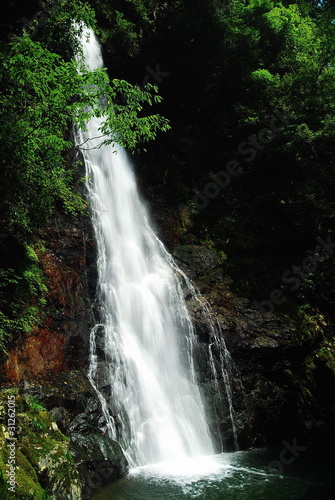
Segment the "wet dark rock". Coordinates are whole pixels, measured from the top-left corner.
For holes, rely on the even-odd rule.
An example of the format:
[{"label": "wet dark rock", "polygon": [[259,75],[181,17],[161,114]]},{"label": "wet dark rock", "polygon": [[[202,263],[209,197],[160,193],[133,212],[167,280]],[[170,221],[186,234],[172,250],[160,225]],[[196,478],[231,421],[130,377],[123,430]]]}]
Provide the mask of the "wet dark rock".
[{"label": "wet dark rock", "polygon": [[[243,448],[278,442],[285,438],[298,437],[304,442],[317,442],[319,435],[328,433],[328,439],[334,439],[333,422],[335,415],[335,397],[325,388],[334,382],[335,368],[326,352],[326,321],[320,317],[304,331],[288,317],[282,314],[262,314],[249,300],[236,296],[231,289],[231,280],[223,276],[214,251],[195,245],[182,245],[174,249],[173,256],[180,267],[191,279],[211,307],[210,321],[218,320],[221,334],[235,364],[230,375],[233,398],[234,418],[237,429],[239,445]],[[201,387],[205,397],[210,424],[214,435],[220,429],[222,437],[222,447],[233,449],[232,426],[227,417],[228,411],[223,377],[220,371],[219,350],[212,348],[219,392],[215,390],[211,369],[205,361],[209,346],[213,341],[205,311],[200,302],[191,297],[186,290],[185,297],[200,344],[198,359]]]},{"label": "wet dark rock", "polygon": [[104,325],[98,325],[96,328],[95,334],[96,352],[97,356],[102,359],[105,360],[107,355],[105,349],[105,329]]},{"label": "wet dark rock", "polygon": [[89,400],[92,398],[96,399],[96,394],[84,371],[76,370],[77,371],[65,372],[50,377],[31,380],[22,381],[19,387],[20,393],[33,396],[37,401],[49,410],[60,407],[64,408],[69,414],[70,422],[77,415],[83,412],[87,406]]},{"label": "wet dark rock", "polygon": [[95,378],[95,382],[97,389],[105,394],[111,393],[110,392],[110,367],[108,363],[108,362],[103,359],[98,359],[97,364],[97,373]]},{"label": "wet dark rock", "polygon": [[111,439],[106,435],[102,435],[97,433],[84,434],[78,433],[72,433],[71,438],[71,452],[82,482],[83,492],[83,498],[88,498],[93,491],[105,483],[119,478],[126,474],[128,467],[128,463],[119,444]]},{"label": "wet dark rock", "polygon": [[173,254],[179,266],[191,275],[196,275],[199,279],[209,276],[214,271],[218,271],[217,266],[217,260],[218,260],[216,252],[197,245],[183,245],[175,248]]},{"label": "wet dark rock", "polygon": [[87,401],[87,404],[83,412],[77,415],[71,422],[69,426],[68,431],[69,435],[72,435],[72,433],[87,433],[94,432],[94,433],[98,430],[102,433],[106,433],[106,422],[104,417],[102,413],[101,404],[99,400],[94,393]]}]

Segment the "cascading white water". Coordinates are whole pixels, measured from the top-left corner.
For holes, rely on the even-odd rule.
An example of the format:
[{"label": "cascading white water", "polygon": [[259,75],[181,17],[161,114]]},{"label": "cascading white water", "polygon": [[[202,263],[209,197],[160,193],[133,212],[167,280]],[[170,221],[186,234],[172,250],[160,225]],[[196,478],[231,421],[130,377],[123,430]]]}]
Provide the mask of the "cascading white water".
[{"label": "cascading white water", "polygon": [[[133,171],[126,153],[121,147],[105,146],[99,148],[102,139],[91,139],[100,136],[101,119],[93,118],[87,124],[87,131],[80,131],[77,135],[77,144],[84,144],[83,152],[88,178],[87,185],[97,243],[98,263],[98,301],[100,308],[101,323],[92,330],[91,345],[90,377],[101,398],[111,437],[120,442],[132,465],[139,465],[214,453],[193,363],[193,352],[197,341],[184,301],[176,265],[150,227],[147,212],[138,192]],[[92,31],[87,41],[87,32],[83,37],[83,56],[89,69],[100,68],[103,64],[100,47]],[[106,362],[103,382],[97,353],[97,343],[103,349]]]}]

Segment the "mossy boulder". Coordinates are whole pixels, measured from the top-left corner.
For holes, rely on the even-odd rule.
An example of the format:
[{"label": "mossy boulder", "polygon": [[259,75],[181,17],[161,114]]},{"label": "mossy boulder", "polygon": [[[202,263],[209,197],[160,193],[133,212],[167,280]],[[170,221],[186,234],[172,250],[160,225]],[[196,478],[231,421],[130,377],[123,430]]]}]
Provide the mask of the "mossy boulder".
[{"label": "mossy boulder", "polygon": [[[22,382],[19,389],[24,398],[33,398],[46,408],[64,437],[66,436],[66,443],[70,442],[70,450],[82,487],[82,498],[89,498],[91,493],[105,482],[117,479],[128,472],[128,464],[120,446],[108,436],[108,429],[100,401],[85,372],[80,370],[74,370],[46,378]],[[114,410],[107,405],[108,409],[112,415]],[[46,454],[46,460],[51,458]],[[45,466],[45,460],[40,464]],[[46,481],[50,481],[47,476]]]},{"label": "mossy boulder", "polygon": [[[0,468],[3,477],[2,484],[4,491],[4,498],[44,500],[48,498],[55,500],[77,500],[81,498],[81,483],[70,450],[70,439],[61,433],[53,419],[52,414],[30,397],[24,397],[18,394],[15,389],[5,389],[0,394]],[[15,450],[15,471],[15,494],[8,489],[10,485],[6,480],[9,469],[8,461],[10,454],[9,443]],[[9,426],[9,420],[8,401],[9,395],[15,409],[15,431]]]}]

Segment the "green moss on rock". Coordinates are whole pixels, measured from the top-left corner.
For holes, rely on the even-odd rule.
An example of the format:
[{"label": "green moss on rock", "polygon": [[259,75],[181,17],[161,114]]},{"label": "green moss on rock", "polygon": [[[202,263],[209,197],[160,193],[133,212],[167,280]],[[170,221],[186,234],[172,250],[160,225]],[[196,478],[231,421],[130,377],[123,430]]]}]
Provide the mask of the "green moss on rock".
[{"label": "green moss on rock", "polygon": [[[6,498],[43,500],[50,499],[60,500],[65,498],[69,500],[77,500],[81,498],[81,483],[70,452],[70,440],[62,434],[53,420],[52,414],[46,410],[31,398],[17,395],[15,397],[15,413],[16,440],[12,441],[8,426],[8,411],[7,406],[8,396],[13,394],[12,390],[6,390],[0,391],[0,469],[3,473],[2,486]],[[8,470],[9,442],[15,442],[15,462],[16,466],[15,485],[15,495],[6,488],[5,480]]]}]

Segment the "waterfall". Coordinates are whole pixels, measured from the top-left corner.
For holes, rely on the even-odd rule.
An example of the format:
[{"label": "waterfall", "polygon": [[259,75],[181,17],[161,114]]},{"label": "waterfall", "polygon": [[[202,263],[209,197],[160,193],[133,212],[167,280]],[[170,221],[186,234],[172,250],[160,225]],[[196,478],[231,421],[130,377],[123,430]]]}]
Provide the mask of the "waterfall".
[{"label": "waterfall", "polygon": [[[146,208],[139,194],[132,166],[127,153],[120,146],[106,145],[101,147],[100,118],[92,118],[87,124],[87,130],[76,132],[76,143],[84,145],[82,149],[86,168],[88,194],[97,245],[98,286],[97,299],[99,306],[100,322],[92,329],[89,376],[100,397],[107,423],[109,435],[120,443],[132,466],[213,454],[214,450],[197,379],[194,357],[198,342],[183,297],[181,272],[152,229]],[[89,39],[86,32],[82,40],[84,60],[89,69],[102,68],[103,62],[100,47],[93,33],[89,29]]]}]

